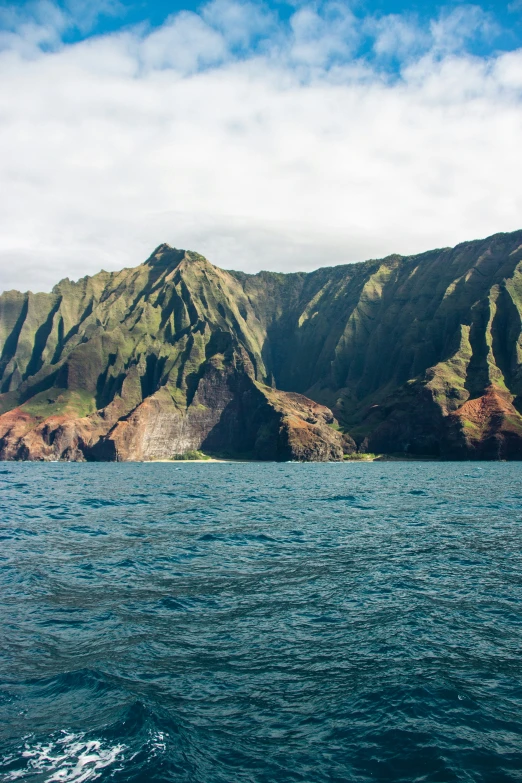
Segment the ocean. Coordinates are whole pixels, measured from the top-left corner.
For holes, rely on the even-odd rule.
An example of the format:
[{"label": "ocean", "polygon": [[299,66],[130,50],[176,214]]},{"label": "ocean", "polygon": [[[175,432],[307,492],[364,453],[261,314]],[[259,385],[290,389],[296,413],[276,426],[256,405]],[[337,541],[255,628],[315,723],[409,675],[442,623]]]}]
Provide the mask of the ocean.
[{"label": "ocean", "polygon": [[522,463],[352,462],[336,464],[226,463],[63,464],[0,463],[0,780],[5,781],[165,783],[425,783],[522,781]]}]

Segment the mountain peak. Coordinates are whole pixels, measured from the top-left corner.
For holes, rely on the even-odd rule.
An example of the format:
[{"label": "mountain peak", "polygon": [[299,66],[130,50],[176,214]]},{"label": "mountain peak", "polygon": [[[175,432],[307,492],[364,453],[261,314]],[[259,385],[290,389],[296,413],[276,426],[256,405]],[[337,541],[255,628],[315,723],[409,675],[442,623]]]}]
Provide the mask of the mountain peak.
[{"label": "mountain peak", "polygon": [[[431,456],[522,460],[522,363],[516,348],[522,314],[522,263],[520,231],[411,257],[396,257],[302,274],[231,274],[219,270],[197,253],[160,244],[143,266],[62,284],[51,294],[3,294],[0,299],[0,418],[0,459],[136,459],[163,458],[201,448],[255,454],[259,458],[338,459],[342,450]],[[342,444],[334,426],[333,414],[346,433]],[[320,416],[312,401],[335,409]]]},{"label": "mountain peak", "polygon": [[173,248],[166,243],[162,243],[152,253],[145,263],[146,265],[156,267],[175,267],[182,261],[186,254],[185,250]]}]

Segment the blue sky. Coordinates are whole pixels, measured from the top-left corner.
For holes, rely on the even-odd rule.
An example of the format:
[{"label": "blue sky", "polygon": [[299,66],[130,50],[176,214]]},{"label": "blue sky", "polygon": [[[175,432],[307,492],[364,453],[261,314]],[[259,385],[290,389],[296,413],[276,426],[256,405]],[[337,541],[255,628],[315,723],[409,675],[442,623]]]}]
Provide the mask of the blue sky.
[{"label": "blue sky", "polygon": [[161,242],[195,249],[223,268],[296,270],[355,261],[396,252],[407,254],[522,227],[522,0],[507,3],[337,2],[262,3],[255,0],[207,0],[197,5],[121,0],[39,0],[11,3],[1,0],[0,19],[0,288],[49,289],[56,280],[140,263]]},{"label": "blue sky", "polygon": [[[420,0],[405,2],[398,0],[356,0],[350,3],[338,3],[350,9],[361,20],[368,17],[381,18],[392,15],[413,19],[421,26],[429,25],[430,21],[442,14],[449,13],[459,6],[474,6],[480,8],[491,19],[491,29],[487,36],[478,36],[468,41],[468,49],[479,55],[485,55],[491,52],[514,50],[520,46],[522,34],[522,0],[477,2],[469,3],[452,0],[436,3]],[[205,4],[189,0],[175,3],[171,0],[107,0],[100,2],[84,0],[61,0],[55,5],[80,20],[88,18],[87,24],[80,22],[80,28],[70,28],[63,39],[72,42],[91,36],[111,33],[127,27],[143,24],[150,28],[159,27],[171,16],[185,10],[198,13]],[[275,1],[263,3],[277,18],[280,25],[284,26],[299,7],[304,6],[304,2]],[[37,3],[29,0],[12,3],[7,0],[1,0],[0,8],[6,9],[13,8],[26,9],[29,15]],[[361,53],[367,53],[370,48],[368,39],[361,42]],[[314,7],[319,8],[326,3],[315,3]],[[97,13],[92,12],[97,5]]]}]

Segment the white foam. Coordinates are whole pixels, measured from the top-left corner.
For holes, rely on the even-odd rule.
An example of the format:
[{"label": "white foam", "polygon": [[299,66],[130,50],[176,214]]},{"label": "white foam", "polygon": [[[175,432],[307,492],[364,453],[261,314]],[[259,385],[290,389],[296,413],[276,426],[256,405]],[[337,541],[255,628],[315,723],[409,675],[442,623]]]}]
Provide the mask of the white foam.
[{"label": "white foam", "polygon": [[166,751],[166,745],[165,736],[163,732],[157,731],[151,738],[151,748],[153,755],[157,755],[153,752],[158,751],[161,753]]},{"label": "white foam", "polygon": [[55,740],[47,743],[37,743],[32,746],[27,741],[20,755],[28,761],[24,769],[13,771],[7,774],[6,781],[22,780],[26,777],[35,773],[46,774],[45,783],[85,783],[85,781],[93,781],[100,777],[102,770],[117,762],[122,761],[126,746],[122,744],[111,746],[104,746],[100,740],[86,740],[84,734],[77,734],[62,732],[62,736]]}]

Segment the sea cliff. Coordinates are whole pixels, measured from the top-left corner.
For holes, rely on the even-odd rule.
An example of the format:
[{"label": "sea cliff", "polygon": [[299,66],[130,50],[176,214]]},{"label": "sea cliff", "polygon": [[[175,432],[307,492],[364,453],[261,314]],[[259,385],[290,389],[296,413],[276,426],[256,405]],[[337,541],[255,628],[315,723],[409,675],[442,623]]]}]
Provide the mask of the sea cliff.
[{"label": "sea cliff", "polygon": [[165,459],[196,449],[260,459],[340,460],[346,452],[398,453],[445,458],[514,459],[522,458],[522,235],[521,231],[408,257],[399,256],[293,274],[226,272],[196,253],[160,245],[143,265],[113,273],[104,272],[73,282],[64,279],[49,293],[7,291],[0,296],[0,459],[136,460]]}]

